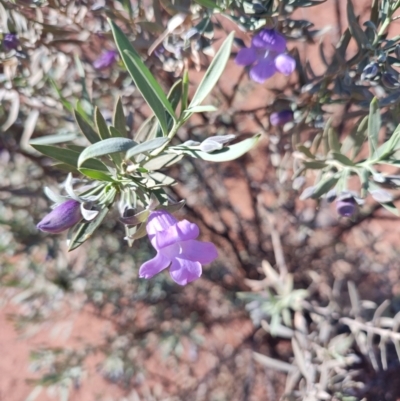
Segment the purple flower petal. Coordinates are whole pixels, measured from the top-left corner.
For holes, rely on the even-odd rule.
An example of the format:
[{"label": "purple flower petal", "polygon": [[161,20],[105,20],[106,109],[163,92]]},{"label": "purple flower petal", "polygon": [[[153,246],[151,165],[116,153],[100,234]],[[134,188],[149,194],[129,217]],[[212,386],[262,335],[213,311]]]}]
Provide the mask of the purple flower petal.
[{"label": "purple flower petal", "polygon": [[179,221],[169,213],[163,210],[159,210],[157,211],[153,211],[150,215],[148,219],[146,228],[149,235],[153,235],[160,231],[166,230],[177,223]]},{"label": "purple flower petal", "polygon": [[139,277],[148,279],[151,278],[166,268],[167,268],[171,261],[171,260],[167,258],[163,255],[161,253],[157,253],[157,255],[152,259],[148,261],[143,264],[142,265],[139,270]]},{"label": "purple flower petal", "polygon": [[158,250],[178,242],[192,240],[199,236],[199,229],[197,225],[186,220],[183,220],[170,227],[166,230],[160,231],[156,233],[156,249]]},{"label": "purple flower petal", "polygon": [[242,48],[238,53],[235,59],[236,64],[245,66],[253,64],[257,59],[257,54],[256,50],[252,47],[250,48]]},{"label": "purple flower petal", "polygon": [[201,276],[202,272],[202,268],[200,263],[178,258],[177,258],[172,261],[170,269],[170,274],[172,278],[177,284],[181,285],[185,285],[197,279]]},{"label": "purple flower petal", "polygon": [[252,40],[252,47],[260,48],[264,48],[265,50],[269,50],[278,53],[283,53],[286,49],[286,41],[284,37],[272,29],[264,29],[254,36]]},{"label": "purple flower petal", "polygon": [[147,225],[147,231],[152,244],[157,251],[157,256],[151,260],[143,264],[139,271],[140,277],[146,278],[150,278],[170,265],[170,274],[173,280],[179,284],[184,285],[200,277],[202,272],[202,263],[209,263],[215,259],[218,255],[215,245],[211,243],[205,243],[195,240],[199,234],[199,229],[197,225],[185,220],[179,222],[165,210],[158,210],[150,213]]},{"label": "purple flower petal", "polygon": [[190,240],[182,243],[181,245],[182,249],[182,253],[180,257],[192,261],[196,261],[202,264],[210,263],[218,257],[218,252],[214,244],[210,242],[202,242],[195,240]]},{"label": "purple flower petal", "polygon": [[251,68],[250,73],[250,78],[256,82],[261,83],[265,82],[265,80],[269,78],[275,74],[276,70],[275,65],[272,58],[264,58],[255,65],[255,66]]},{"label": "purple flower petal", "polygon": [[283,110],[281,111],[272,113],[270,116],[270,121],[271,125],[276,126],[282,126],[289,122],[293,120],[293,111],[291,110]]},{"label": "purple flower petal", "polygon": [[3,40],[3,45],[4,47],[7,51],[12,50],[17,48],[19,44],[19,40],[16,34],[12,33],[8,33],[4,35]]},{"label": "purple flower petal", "polygon": [[37,228],[42,231],[51,233],[56,234],[66,230],[71,227],[78,223],[82,218],[80,208],[80,202],[70,199],[63,203],[58,206],[48,214],[37,224]]},{"label": "purple flower petal", "polygon": [[278,71],[287,76],[289,75],[295,70],[296,64],[295,60],[290,56],[286,54],[279,54],[275,59],[275,66]]},{"label": "purple flower petal", "polygon": [[96,69],[100,70],[105,69],[110,67],[114,64],[117,59],[117,57],[118,53],[114,50],[110,50],[102,53],[93,63],[93,67]]}]

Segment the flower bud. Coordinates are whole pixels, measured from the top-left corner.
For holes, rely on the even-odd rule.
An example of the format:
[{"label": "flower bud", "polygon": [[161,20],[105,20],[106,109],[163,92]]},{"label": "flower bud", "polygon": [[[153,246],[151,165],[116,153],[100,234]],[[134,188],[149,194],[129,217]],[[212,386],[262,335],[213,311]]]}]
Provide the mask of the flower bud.
[{"label": "flower bud", "polygon": [[368,80],[372,79],[378,74],[379,70],[379,65],[375,62],[371,62],[364,68],[362,73],[361,76],[361,80]]},{"label": "flower bud", "polygon": [[2,42],[5,49],[6,50],[8,51],[13,50],[17,48],[19,44],[19,41],[17,35],[13,33],[8,33],[4,35],[3,40]]},{"label": "flower bud", "polygon": [[291,110],[283,110],[281,111],[272,113],[270,116],[270,122],[272,126],[282,126],[289,122],[293,120],[293,111]]},{"label": "flower bud", "polygon": [[99,58],[96,59],[93,63],[93,67],[98,70],[102,70],[110,67],[116,62],[118,53],[114,50],[109,50],[102,53]]},{"label": "flower bud", "polygon": [[56,234],[66,230],[78,223],[82,218],[80,208],[80,202],[71,199],[66,201],[59,205],[42,219],[37,225],[37,228],[42,231],[51,233]]},{"label": "flower bud", "polygon": [[394,74],[387,72],[383,74],[382,79],[382,83],[386,88],[391,89],[397,89],[400,85],[400,83],[398,79]]},{"label": "flower bud", "polygon": [[357,209],[357,204],[355,200],[352,196],[347,196],[349,197],[342,197],[336,200],[336,207],[337,213],[341,216],[345,217],[349,217],[353,216]]}]

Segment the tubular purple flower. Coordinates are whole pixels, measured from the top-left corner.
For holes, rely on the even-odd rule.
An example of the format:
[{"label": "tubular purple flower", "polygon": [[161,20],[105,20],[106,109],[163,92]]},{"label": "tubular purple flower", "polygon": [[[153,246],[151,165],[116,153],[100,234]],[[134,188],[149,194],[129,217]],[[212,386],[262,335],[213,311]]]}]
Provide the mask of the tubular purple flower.
[{"label": "tubular purple flower", "polygon": [[96,69],[100,70],[105,69],[110,67],[116,62],[118,54],[117,51],[113,50],[109,50],[104,52],[93,62],[93,67]]},{"label": "tubular purple flower", "polygon": [[48,214],[37,224],[37,228],[42,231],[51,233],[56,234],[66,230],[78,223],[82,218],[80,208],[80,202],[71,199],[66,201],[59,205]]},{"label": "tubular purple flower", "polygon": [[199,234],[199,229],[197,225],[186,220],[178,221],[171,214],[164,210],[152,211],[147,222],[147,232],[150,240],[153,246],[157,251],[157,255],[152,259],[144,263],[139,270],[139,277],[148,279],[152,277],[168,267],[172,279],[179,285],[185,285],[199,278],[202,273],[202,265],[212,262],[218,255],[217,249],[213,243],[209,242],[201,242],[196,240]]},{"label": "tubular purple flower", "polygon": [[19,42],[17,35],[13,33],[8,33],[4,35],[2,43],[3,43],[4,48],[8,51],[18,48]]},{"label": "tubular purple flower", "polygon": [[283,110],[281,111],[272,113],[270,116],[270,122],[272,126],[282,126],[289,122],[293,120],[293,111],[291,110]]},{"label": "tubular purple flower", "polygon": [[353,196],[347,196],[349,197],[344,197],[337,199],[336,204],[336,209],[338,214],[343,217],[349,217],[353,216],[357,209],[357,203]]},{"label": "tubular purple flower", "polygon": [[261,83],[265,82],[265,80],[273,76],[276,72],[280,72],[287,76],[293,72],[296,64],[294,59],[285,53],[286,47],[286,41],[284,37],[272,29],[264,29],[254,36],[250,48],[244,48],[239,51],[234,61],[239,65],[247,66],[255,64],[250,70],[250,78],[256,82]]}]

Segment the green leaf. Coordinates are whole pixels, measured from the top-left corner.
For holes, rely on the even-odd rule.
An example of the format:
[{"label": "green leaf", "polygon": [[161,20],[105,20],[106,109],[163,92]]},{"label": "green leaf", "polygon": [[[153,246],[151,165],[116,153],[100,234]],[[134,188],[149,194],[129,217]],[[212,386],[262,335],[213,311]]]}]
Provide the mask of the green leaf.
[{"label": "green leaf", "polygon": [[353,166],[355,165],[349,158],[342,154],[337,152],[332,152],[332,157],[336,160],[342,164],[346,166]]},{"label": "green leaf", "polygon": [[66,99],[63,96],[55,81],[54,80],[50,78],[50,82],[53,87],[56,91],[57,93],[60,98],[60,100],[63,105],[65,109],[71,113],[73,112],[73,107],[71,103]]},{"label": "green leaf", "polygon": [[134,136],[134,140],[137,142],[144,142],[152,139],[156,137],[157,135],[157,130],[159,126],[155,117],[151,116],[144,121]]},{"label": "green leaf", "polygon": [[214,9],[220,9],[220,7],[214,1],[210,0],[195,0],[195,2],[204,7]]},{"label": "green leaf", "polygon": [[234,37],[235,32],[231,32],[225,40],[214,58],[211,63],[198,87],[198,88],[188,108],[193,108],[200,105],[215,86],[216,85],[224,70],[231,53],[231,49]]},{"label": "green leaf", "polygon": [[330,127],[328,131],[328,139],[330,150],[334,151],[335,152],[340,152],[341,145],[340,144],[336,131],[333,127]]},{"label": "green leaf", "polygon": [[[57,160],[74,167],[77,168],[79,156],[79,152],[64,148],[59,148],[54,146],[46,145],[32,145],[35,149],[47,156]],[[108,172],[107,168],[104,164],[97,160],[91,160],[84,163],[83,167],[90,169]]]},{"label": "green leaf", "polygon": [[303,145],[297,145],[296,147],[298,151],[302,153],[307,156],[307,157],[311,159],[315,159],[315,157],[312,153],[309,148]]},{"label": "green leaf", "polygon": [[85,168],[79,168],[79,172],[88,177],[96,180],[110,182],[114,182],[114,181],[111,176],[102,172],[97,170],[93,170]]},{"label": "green leaf", "polygon": [[128,150],[125,156],[125,159],[129,159],[138,154],[151,151],[157,149],[166,144],[169,140],[169,138],[161,137],[163,138],[156,138],[133,147]]},{"label": "green leaf", "polygon": [[377,98],[374,98],[370,104],[370,110],[368,120],[368,129],[369,151],[370,156],[371,158],[376,151],[378,146],[378,137],[381,125],[381,120],[380,111]]},{"label": "green leaf", "polygon": [[125,152],[129,149],[137,145],[137,143],[132,140],[125,138],[109,138],[97,143],[91,145],[84,150],[80,155],[78,161],[78,168],[87,160],[93,158],[120,152]]},{"label": "green leaf", "polygon": [[109,19],[109,23],[111,27],[114,37],[116,43],[122,59],[133,80],[146,101],[158,119],[165,135],[167,135],[167,122],[165,113],[165,109],[175,121],[176,117],[171,105],[158,83],[143,62],[138,54],[132,46],[128,39],[125,35],[115,23]]},{"label": "green leaf", "polygon": [[214,106],[210,105],[198,105],[200,106],[190,107],[186,110],[185,109],[185,113],[189,113],[191,114],[195,113],[212,112],[216,111],[218,109]]},{"label": "green leaf", "polygon": [[103,140],[109,138],[110,134],[106,121],[97,106],[95,109],[95,122],[98,133]]},{"label": "green leaf", "polygon": [[350,133],[344,140],[339,153],[345,154],[351,151],[351,158],[353,161],[358,154],[366,138],[366,132],[368,120],[368,116],[364,116],[359,119]]},{"label": "green leaf", "polygon": [[324,161],[320,161],[314,160],[316,161],[304,161],[303,163],[304,167],[308,168],[309,169],[322,169],[326,167],[327,166]]},{"label": "green leaf", "polygon": [[123,137],[127,137],[128,135],[126,128],[126,119],[124,114],[122,102],[121,98],[118,98],[115,108],[113,119],[113,124],[116,129]]},{"label": "green leaf", "polygon": [[76,233],[69,243],[68,251],[72,251],[80,246],[92,236],[93,232],[97,229],[104,219],[109,211],[112,205],[107,206],[109,207],[104,207],[93,221],[83,223],[79,227]]},{"label": "green leaf", "polygon": [[119,130],[118,131],[115,127],[111,126],[109,128],[110,133],[113,138],[124,138],[124,137]]},{"label": "green leaf", "polygon": [[334,176],[326,179],[321,180],[315,187],[314,185],[314,189],[310,198],[317,199],[329,191],[337,182],[339,178],[338,178]]},{"label": "green leaf", "polygon": [[356,41],[360,49],[368,49],[371,47],[367,37],[365,33],[360,26],[354,12],[354,8],[351,0],[347,0],[347,16],[349,24],[349,29],[351,34]]},{"label": "green leaf", "polygon": [[188,72],[189,71],[185,70],[183,75],[182,84],[182,89],[181,108],[181,115],[186,108],[187,110],[188,99],[189,83],[189,79]]},{"label": "green leaf", "polygon": [[183,152],[195,158],[199,158],[207,161],[220,162],[224,162],[233,160],[238,158],[243,155],[256,145],[261,136],[262,135],[258,134],[251,138],[246,139],[240,142],[230,146],[224,147],[223,149],[216,151],[212,153],[207,153],[195,150],[183,150]]},{"label": "green leaf", "polygon": [[[109,128],[104,118],[100,112],[100,111],[96,106],[95,113],[95,121],[97,130],[100,136],[103,140],[106,139],[110,138],[110,136],[115,137],[121,137],[122,135],[117,131],[118,135],[115,134],[116,129],[112,128],[114,129]],[[111,157],[113,161],[117,166],[121,165],[122,161],[122,159],[121,155],[117,154],[112,154]]]},{"label": "green leaf", "polygon": [[78,138],[78,135],[75,133],[69,133],[67,134],[62,134],[48,135],[37,138],[32,139],[29,143],[32,145],[46,145],[59,143],[63,143],[67,142],[72,141]]},{"label": "green leaf", "polygon": [[100,141],[100,137],[84,118],[82,116],[77,110],[74,110],[74,115],[78,125],[80,129],[84,135],[89,141],[92,144],[97,142]]},{"label": "green leaf", "polygon": [[174,83],[169,92],[167,97],[172,107],[175,111],[181,99],[183,90],[183,84],[182,80],[178,80],[178,81]]},{"label": "green leaf", "polygon": [[155,171],[165,167],[168,167],[178,162],[182,159],[184,155],[182,154],[179,155],[175,154],[164,154],[157,157],[146,162],[143,166],[145,168],[150,171]]},{"label": "green leaf", "polygon": [[398,147],[398,145],[400,141],[400,124],[393,133],[389,139],[389,140],[382,144],[377,150],[375,155],[378,159],[383,161],[393,153]]}]

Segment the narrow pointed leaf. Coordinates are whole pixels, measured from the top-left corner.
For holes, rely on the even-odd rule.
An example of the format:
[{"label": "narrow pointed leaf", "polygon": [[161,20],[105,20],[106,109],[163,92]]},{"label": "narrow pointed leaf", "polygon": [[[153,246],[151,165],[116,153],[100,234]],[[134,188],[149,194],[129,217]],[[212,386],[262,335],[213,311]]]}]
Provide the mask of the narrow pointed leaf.
[{"label": "narrow pointed leaf", "polygon": [[370,46],[368,39],[368,38],[365,33],[360,26],[354,12],[354,8],[351,0],[347,0],[347,16],[349,23],[349,29],[351,34],[354,38],[361,49],[369,48]]},{"label": "narrow pointed leaf", "polygon": [[99,136],[95,131],[85,120],[80,113],[76,110],[74,110],[74,115],[78,125],[80,129],[84,135],[89,141],[91,143],[95,143],[101,140]]},{"label": "narrow pointed leaf", "polygon": [[69,244],[68,251],[72,251],[80,246],[87,240],[92,236],[93,232],[97,229],[104,219],[109,211],[111,205],[108,207],[104,207],[93,221],[83,223],[79,227],[76,233],[71,240]]},{"label": "narrow pointed leaf", "polygon": [[224,162],[236,159],[243,155],[256,145],[261,135],[260,134],[235,144],[230,146],[225,147],[218,151],[211,153],[207,153],[195,150],[186,150],[183,152],[195,158],[199,158],[207,161],[220,162]]},{"label": "narrow pointed leaf", "polygon": [[204,76],[188,108],[193,108],[200,105],[215,86],[217,82],[221,76],[225,68],[227,62],[230,56],[231,50],[232,45],[234,37],[234,32],[231,32],[225,40],[211,63]]},{"label": "narrow pointed leaf", "polygon": [[336,152],[332,152],[332,157],[336,160],[340,162],[342,164],[346,166],[354,166],[355,164],[346,156],[340,153]]},{"label": "narrow pointed leaf", "polygon": [[120,152],[125,152],[132,147],[136,146],[138,144],[132,140],[125,138],[109,138],[99,142],[91,145],[84,150],[80,155],[78,161],[78,167],[82,165],[86,160],[93,158]]},{"label": "narrow pointed leaf", "polygon": [[109,138],[110,134],[106,121],[97,106],[95,109],[95,122],[98,133],[103,140]]},{"label": "narrow pointed leaf", "polygon": [[371,102],[370,106],[370,110],[368,120],[368,130],[369,150],[370,158],[376,152],[378,145],[378,137],[381,125],[381,119],[379,106],[377,98],[374,98]]},{"label": "narrow pointed leaf", "polygon": [[128,159],[132,158],[132,157],[141,153],[148,152],[156,149],[159,148],[164,145],[169,141],[169,138],[162,137],[164,138],[156,138],[146,142],[139,144],[138,145],[131,148],[127,151],[125,158]]},{"label": "narrow pointed leaf", "polygon": [[[37,150],[47,156],[62,162],[75,168],[78,166],[79,152],[72,150],[64,148],[59,148],[54,146],[48,145],[37,145],[33,144],[32,146]],[[84,163],[83,167],[95,170],[103,171],[108,172],[107,168],[104,164],[97,160],[91,160]]]},{"label": "narrow pointed leaf", "polygon": [[113,21],[109,20],[113,35],[122,59],[136,85],[151,108],[159,121],[165,135],[167,135],[167,124],[165,112],[166,111],[170,114],[173,119],[176,119],[175,114],[170,103],[167,98],[162,89],[151,73],[145,65],[125,35]]},{"label": "narrow pointed leaf", "polygon": [[114,181],[111,176],[101,171],[88,169],[89,168],[80,168],[79,171],[80,172],[84,175],[88,177],[96,180],[110,182],[114,182]]},{"label": "narrow pointed leaf", "polygon": [[76,133],[69,133],[65,134],[62,134],[48,135],[32,139],[29,143],[32,145],[34,144],[41,145],[47,145],[59,143],[63,143],[67,142],[72,141],[78,138],[78,134]]},{"label": "narrow pointed leaf", "polygon": [[124,137],[119,130],[112,126],[110,126],[109,129],[112,137],[117,138],[124,138]]},{"label": "narrow pointed leaf", "polygon": [[128,135],[126,128],[126,118],[124,114],[121,98],[118,98],[115,109],[113,119],[113,124],[116,129],[123,137],[127,137]]}]

